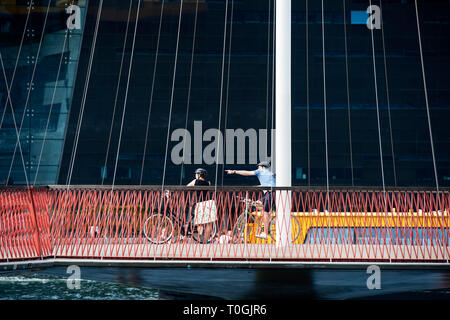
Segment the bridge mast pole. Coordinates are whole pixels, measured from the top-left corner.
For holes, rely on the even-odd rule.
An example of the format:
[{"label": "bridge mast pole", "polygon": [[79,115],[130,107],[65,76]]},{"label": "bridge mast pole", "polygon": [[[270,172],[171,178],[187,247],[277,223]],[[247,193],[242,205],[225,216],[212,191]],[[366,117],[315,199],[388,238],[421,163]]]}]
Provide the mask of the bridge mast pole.
[{"label": "bridge mast pole", "polygon": [[[275,0],[276,20],[275,18],[276,38],[275,76],[276,138],[276,147],[275,151],[276,159],[275,167],[276,171],[276,183],[277,187],[291,187],[291,0]],[[291,205],[291,191],[287,190],[276,191],[276,222],[276,243],[277,247],[288,246],[291,241],[291,221],[290,217]]]}]

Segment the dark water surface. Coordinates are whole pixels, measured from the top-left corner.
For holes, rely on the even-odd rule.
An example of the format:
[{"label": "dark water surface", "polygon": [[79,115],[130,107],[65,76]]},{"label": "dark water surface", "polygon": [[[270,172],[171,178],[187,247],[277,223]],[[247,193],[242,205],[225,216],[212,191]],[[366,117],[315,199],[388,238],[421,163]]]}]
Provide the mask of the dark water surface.
[{"label": "dark water surface", "polygon": [[68,267],[52,267],[43,269],[0,272],[0,300],[147,300],[222,299],[339,299],[441,299],[450,300],[450,270],[381,270],[380,277],[381,289],[369,290],[367,286],[368,273],[365,268],[349,270],[337,269],[279,268],[197,268],[193,267],[159,268],[80,267],[80,277],[79,288],[69,286],[74,283],[70,278],[73,273],[68,271]]},{"label": "dark water surface", "polygon": [[72,287],[72,289],[68,287],[68,283],[67,276],[53,275],[35,271],[27,271],[17,272],[17,271],[0,275],[0,299],[5,300],[125,300],[158,300],[158,290],[148,288],[144,288],[118,283],[111,283],[102,281],[81,279],[79,283],[79,289]]}]

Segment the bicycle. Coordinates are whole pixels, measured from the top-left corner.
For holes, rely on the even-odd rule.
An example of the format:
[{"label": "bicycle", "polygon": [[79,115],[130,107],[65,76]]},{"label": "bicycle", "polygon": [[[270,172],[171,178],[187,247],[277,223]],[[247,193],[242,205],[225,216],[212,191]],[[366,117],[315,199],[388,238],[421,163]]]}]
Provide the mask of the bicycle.
[{"label": "bicycle", "polygon": [[[244,211],[237,219],[233,229],[233,235],[234,243],[246,242],[246,238],[247,238],[256,231],[258,233],[265,228],[264,227],[262,222],[263,208],[263,203],[259,200],[252,200],[247,198],[240,200],[240,202],[244,203],[245,207]],[[291,234],[292,242],[295,242],[298,238],[300,234],[300,223],[297,217],[291,215]],[[269,224],[269,235],[272,241],[276,241],[276,214],[271,213],[271,218]],[[253,225],[253,230],[249,231],[248,225]]]},{"label": "bicycle", "polygon": [[[153,244],[163,244],[169,242],[170,240],[178,235],[185,238],[192,236],[195,242],[204,242],[203,234],[199,234],[198,230],[199,226],[194,224],[194,220],[189,213],[188,222],[183,221],[184,212],[172,212],[169,208],[166,213],[167,214],[155,213],[147,218],[144,224],[143,231],[146,238]],[[217,227],[214,221],[210,232],[210,236],[206,239],[206,243],[209,243],[213,241],[217,233]],[[170,193],[166,192],[165,195],[166,201],[170,201]],[[194,210],[194,206],[188,209],[189,211]],[[170,206],[166,207],[170,208]]]}]

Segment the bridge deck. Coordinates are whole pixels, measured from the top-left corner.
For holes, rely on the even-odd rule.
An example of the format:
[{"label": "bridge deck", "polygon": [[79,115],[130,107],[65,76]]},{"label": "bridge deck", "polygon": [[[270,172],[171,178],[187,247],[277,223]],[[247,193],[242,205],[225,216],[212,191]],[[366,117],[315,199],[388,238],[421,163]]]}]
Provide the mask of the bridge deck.
[{"label": "bridge deck", "polygon": [[[297,261],[382,261],[392,262],[409,261],[443,262],[448,263],[449,246],[446,251],[443,247],[439,248],[428,246],[394,245],[343,245],[335,244],[323,245],[297,244],[286,247],[277,247],[273,244],[167,244],[163,245],[149,244],[102,244],[98,245],[70,245],[58,247],[50,256],[61,258],[110,259],[141,259],[170,260],[174,259],[195,260],[215,260],[219,261],[236,260],[253,260],[270,261],[274,260]],[[0,261],[16,260],[25,258],[20,255],[0,253]],[[31,253],[27,259],[40,258],[35,253]]]},{"label": "bridge deck", "polygon": [[[450,192],[394,190],[387,192],[376,190],[339,190],[329,191],[293,189],[290,197],[277,197],[277,209],[287,205],[294,216],[284,220],[275,219],[276,227],[270,234],[281,238],[291,230],[291,238],[297,233],[295,243],[285,247],[277,247],[270,238],[263,241],[255,236],[263,230],[258,199],[262,197],[262,190],[225,188],[213,193],[216,216],[209,212],[217,225],[218,233],[214,244],[198,244],[181,226],[185,226],[185,210],[197,201],[190,190],[172,188],[167,194],[153,188],[133,189],[127,187],[111,190],[93,186],[61,189],[11,189],[0,190],[0,263],[40,258],[67,259],[103,259],[171,261],[179,260],[194,261],[289,261],[294,263],[311,262],[375,262],[398,263],[402,262],[449,263],[450,244]],[[169,234],[169,230],[173,231],[169,243],[158,245],[149,243],[145,235]]]}]

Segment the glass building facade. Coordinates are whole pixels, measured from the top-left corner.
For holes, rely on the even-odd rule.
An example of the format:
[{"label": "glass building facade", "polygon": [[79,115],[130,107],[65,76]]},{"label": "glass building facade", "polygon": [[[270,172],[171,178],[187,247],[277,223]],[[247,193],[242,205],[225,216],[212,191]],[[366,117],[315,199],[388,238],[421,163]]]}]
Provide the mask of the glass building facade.
[{"label": "glass building facade", "polygon": [[[263,160],[271,154],[271,137],[264,138],[260,132],[270,132],[274,125],[274,0],[147,0],[33,1],[29,15],[26,9],[31,3],[17,0],[1,6],[1,52],[9,90],[3,76],[0,82],[1,111],[4,115],[0,131],[0,181],[11,179],[16,183],[57,184],[186,184],[192,179],[194,170],[199,167],[207,168],[212,183],[219,185],[257,185],[257,179],[223,175],[224,169],[254,169],[251,159]],[[450,186],[450,134],[447,123],[450,118],[450,3],[446,1],[417,1],[417,17],[415,0],[375,1],[358,0],[322,1],[292,0],[292,184],[302,186],[341,186],[436,187],[435,167],[440,188]],[[217,164],[206,159],[204,154],[216,156],[211,150],[215,132],[221,131],[221,141],[226,141],[226,131],[239,129],[249,135],[244,155],[236,149],[230,158],[230,147],[224,142],[224,160]],[[68,29],[68,20],[72,15],[65,10],[71,4],[78,5],[81,24],[78,28]],[[173,161],[182,140],[185,153],[184,162]],[[18,130],[21,144],[14,153]],[[48,4],[50,9],[46,22],[45,15]]]},{"label": "glass building facade", "polygon": [[[83,25],[78,29],[67,29],[66,19],[70,16],[65,12],[69,5],[63,1],[47,1],[43,0],[23,1],[0,1],[0,48],[2,73],[0,83],[0,181],[18,184],[54,184],[57,180],[61,161],[73,92],[83,34]],[[85,19],[86,2],[78,1],[80,19]]]}]

